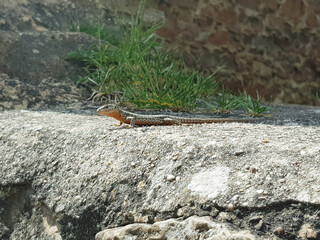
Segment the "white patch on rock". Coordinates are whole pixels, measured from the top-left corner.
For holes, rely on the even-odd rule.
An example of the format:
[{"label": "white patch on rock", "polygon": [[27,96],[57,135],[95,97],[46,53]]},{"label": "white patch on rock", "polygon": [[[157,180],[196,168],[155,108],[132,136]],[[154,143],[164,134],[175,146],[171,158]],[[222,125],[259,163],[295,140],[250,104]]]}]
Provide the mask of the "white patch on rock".
[{"label": "white patch on rock", "polygon": [[310,195],[307,190],[304,190],[300,191],[297,195],[297,200],[303,202],[309,202],[310,200]]},{"label": "white patch on rock", "polygon": [[200,195],[201,197],[214,198],[221,193],[225,192],[228,188],[229,168],[224,166],[218,166],[213,169],[201,172],[198,173],[194,175],[189,185],[188,184],[188,189],[195,195]]}]

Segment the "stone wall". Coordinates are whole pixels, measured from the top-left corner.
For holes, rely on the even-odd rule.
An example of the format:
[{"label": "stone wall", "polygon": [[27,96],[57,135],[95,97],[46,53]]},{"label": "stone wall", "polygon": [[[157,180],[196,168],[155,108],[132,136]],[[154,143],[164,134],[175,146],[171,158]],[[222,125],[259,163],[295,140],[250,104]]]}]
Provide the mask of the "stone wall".
[{"label": "stone wall", "polygon": [[152,0],[158,3],[158,9],[164,11],[166,18],[166,23],[158,33],[166,42],[168,47],[176,50],[181,53],[188,65],[197,67],[208,73],[215,71],[218,66],[225,65],[225,70],[220,74],[220,78],[233,90],[244,89],[254,96],[256,90],[266,99],[277,103],[320,104],[316,97],[318,92],[320,96],[320,1],[315,0],[189,0]]},{"label": "stone wall", "polygon": [[[262,97],[277,103],[320,104],[316,94],[320,94],[320,1],[315,0],[168,0],[149,0],[147,9],[145,13],[145,20],[150,24],[156,22],[166,22],[158,32],[159,36],[163,38],[167,48],[173,49],[184,57],[185,61],[189,66],[198,68],[208,73],[212,73],[221,65],[226,66],[220,73],[218,80],[222,80],[228,87],[234,90],[244,90],[254,96],[257,90]],[[123,15],[128,16],[137,11],[137,5],[140,1],[121,0],[117,1],[109,0],[80,0],[65,1],[61,0],[24,0],[14,1],[0,0],[0,30],[9,31],[46,31],[50,30],[69,31],[74,25],[89,22],[98,23],[98,19],[106,26],[113,30],[114,24],[111,17],[115,9]],[[7,73],[0,68],[0,72]]]}]

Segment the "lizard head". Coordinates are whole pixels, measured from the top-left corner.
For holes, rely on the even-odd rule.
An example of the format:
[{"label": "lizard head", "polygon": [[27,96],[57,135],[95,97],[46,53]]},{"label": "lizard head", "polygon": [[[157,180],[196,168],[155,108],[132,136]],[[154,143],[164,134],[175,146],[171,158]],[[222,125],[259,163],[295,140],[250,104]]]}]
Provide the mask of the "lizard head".
[{"label": "lizard head", "polygon": [[99,115],[103,115],[109,117],[115,118],[116,120],[120,121],[120,126],[124,121],[125,123],[125,119],[122,112],[117,105],[113,104],[107,104],[97,109],[98,116]]},{"label": "lizard head", "polygon": [[108,105],[104,105],[97,109],[97,113],[100,115],[107,115],[105,114],[113,111],[117,111],[119,109],[117,105],[115,104],[106,104]]}]

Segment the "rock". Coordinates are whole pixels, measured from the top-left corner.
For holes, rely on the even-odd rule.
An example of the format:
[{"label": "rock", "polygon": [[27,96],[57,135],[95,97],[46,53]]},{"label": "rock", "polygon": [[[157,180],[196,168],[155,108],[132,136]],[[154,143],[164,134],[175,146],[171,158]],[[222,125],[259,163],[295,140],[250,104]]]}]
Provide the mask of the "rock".
[{"label": "rock", "polygon": [[230,203],[229,205],[228,203],[227,209],[232,212],[233,211],[235,210],[235,206],[234,205]]},{"label": "rock", "polygon": [[[134,128],[114,128],[112,119],[81,113],[45,111],[12,110],[0,113],[0,210],[1,214],[0,227],[3,239],[52,239],[56,236],[66,239],[92,239],[99,231],[141,222],[151,224],[157,221],[161,222],[179,216],[183,219],[195,216],[212,216],[215,223],[243,229],[251,235],[269,239],[274,237],[274,230],[280,225],[285,231],[285,235],[296,239],[299,231],[306,236],[313,236],[319,231],[316,227],[320,219],[317,213],[320,198],[317,189],[319,184],[318,143],[319,127],[292,127],[257,124],[234,124],[196,125],[186,131],[186,126],[173,126],[166,128],[155,128],[142,127],[145,131],[138,131]],[[207,145],[211,140],[214,133],[216,156],[208,156]],[[269,194],[265,201],[258,202],[256,189],[262,189]],[[181,178],[173,184],[163,178],[168,172],[177,175]],[[240,160],[231,153],[240,147],[247,153]],[[271,140],[267,149],[257,137],[265,138],[267,134]],[[172,157],[180,150],[182,162],[172,161]],[[198,151],[196,157],[188,151],[181,151],[187,146]],[[254,166],[259,170],[258,174],[251,173],[245,166]],[[304,232],[300,229],[303,224],[310,224],[310,228]],[[306,202],[300,202],[301,195],[307,195]],[[305,149],[308,154],[301,156],[300,149]],[[207,133],[198,138],[198,131]],[[277,180],[285,177],[286,181],[281,183]],[[136,163],[136,168],[131,166],[132,162]],[[232,212],[232,205],[237,206]]]},{"label": "rock", "polygon": [[253,224],[257,223],[262,220],[263,217],[261,216],[254,216],[250,218],[249,221],[249,222]]},{"label": "rock", "polygon": [[[80,26],[97,24],[100,20],[111,31],[115,31],[115,25],[113,19],[113,15],[109,9],[112,8],[110,2],[101,2],[101,5],[94,1],[78,0],[63,1],[57,0],[44,1],[38,0],[10,1],[2,0],[0,2],[1,6],[0,13],[0,30],[20,32],[31,32],[36,31],[41,32],[54,30],[59,31],[67,31],[78,28]],[[150,20],[160,20],[156,17]]]},{"label": "rock", "polygon": [[228,224],[219,223],[208,217],[197,217],[193,216],[184,220],[170,219],[152,224],[133,224],[122,227],[104,230],[96,234],[95,240],[129,239],[177,239],[177,235],[179,239],[207,239],[216,240],[220,239],[229,240],[242,240],[246,239],[251,240],[258,239],[248,231],[230,228]]},{"label": "rock", "polygon": [[277,227],[274,231],[275,234],[279,236],[282,236],[284,233],[284,229],[281,227]]},{"label": "rock", "polygon": [[[76,109],[77,104],[79,108],[84,100],[84,96],[89,94],[83,90],[77,87],[74,83],[70,83],[70,81],[62,81],[52,78],[47,78],[39,80],[35,83],[31,83],[15,78],[11,78],[6,74],[0,74],[0,111],[9,109],[48,108],[46,107],[56,108],[58,105]],[[40,131],[35,133],[39,136]]]},{"label": "rock", "polygon": [[75,103],[76,104],[88,97],[89,93],[84,89],[76,87],[75,81],[82,72],[78,65],[66,60],[69,53],[78,49],[86,49],[92,44],[97,43],[97,40],[84,34],[80,33],[46,32],[25,32],[21,33],[2,31],[0,29],[0,47],[2,50],[2,56],[0,60],[0,110],[11,109],[44,108],[49,106],[53,107],[58,105]]},{"label": "rock", "polygon": [[261,230],[264,224],[265,223],[261,220],[258,222],[259,223],[254,226],[257,230]]},{"label": "rock", "polygon": [[166,177],[166,180],[171,182],[175,180],[176,178],[174,175],[170,174],[169,173]]},{"label": "rock", "polygon": [[300,230],[298,234],[299,238],[304,239],[318,239],[319,232],[314,230],[310,224],[306,224],[302,225]]},{"label": "rock", "polygon": [[91,45],[98,42],[97,40],[85,34],[79,33],[67,33],[54,31],[46,32],[24,32],[20,33],[4,31],[0,31],[0,46],[2,50],[2,56],[0,59],[0,72],[5,73],[11,77],[17,78],[26,82],[35,84],[41,80],[47,78],[53,78],[66,81],[71,78],[73,81],[81,72],[79,66],[76,65],[66,60],[70,52],[80,49],[86,49]]}]

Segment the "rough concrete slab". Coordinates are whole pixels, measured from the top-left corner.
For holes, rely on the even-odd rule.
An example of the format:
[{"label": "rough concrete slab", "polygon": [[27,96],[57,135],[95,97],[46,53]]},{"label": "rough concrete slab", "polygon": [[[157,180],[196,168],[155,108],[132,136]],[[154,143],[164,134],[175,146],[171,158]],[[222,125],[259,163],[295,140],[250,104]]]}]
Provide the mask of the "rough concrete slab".
[{"label": "rough concrete slab", "polygon": [[[65,113],[50,111],[7,111],[0,114],[0,133],[1,169],[0,173],[2,238],[20,236],[51,236],[53,240],[57,235],[65,239],[92,239],[95,234],[106,227],[110,228],[135,223],[152,223],[173,218],[187,218],[191,216],[209,216],[213,221],[226,222],[241,230],[247,230],[256,237],[288,239],[296,239],[300,231],[318,236],[319,229],[320,189],[320,126],[279,126],[261,123],[255,124],[244,123],[206,124],[189,126],[151,127],[128,128],[114,126],[116,122],[103,117],[87,114]],[[48,229],[55,229],[53,237]]]}]

